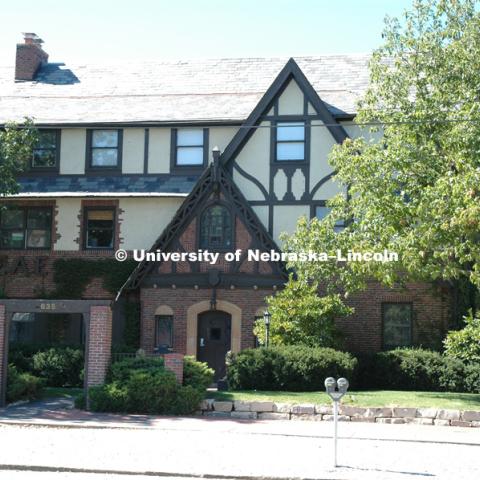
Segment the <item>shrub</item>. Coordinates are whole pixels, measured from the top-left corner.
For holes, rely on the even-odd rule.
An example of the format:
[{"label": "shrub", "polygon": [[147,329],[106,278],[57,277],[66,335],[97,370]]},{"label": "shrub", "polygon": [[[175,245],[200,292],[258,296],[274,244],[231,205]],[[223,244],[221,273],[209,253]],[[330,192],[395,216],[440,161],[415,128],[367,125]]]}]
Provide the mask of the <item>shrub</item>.
[{"label": "shrub", "polygon": [[82,350],[65,347],[58,347],[35,353],[33,356],[33,370],[39,376],[45,379],[48,386],[60,387],[69,386],[81,386],[83,373],[84,361],[84,356]]},{"label": "shrub", "polygon": [[356,359],[350,354],[326,348],[299,346],[286,346],[282,347],[261,348],[245,350],[232,356],[227,369],[227,375],[230,387],[235,390],[244,389],[302,391],[318,391],[324,389],[324,379],[330,376],[352,378],[357,364]]},{"label": "shrub", "polygon": [[7,383],[7,389],[6,396],[7,402],[14,402],[18,400],[32,400],[40,396],[43,383],[41,379],[25,372],[21,373],[17,369],[13,364],[8,364]]},{"label": "shrub", "polygon": [[153,372],[164,369],[164,361],[162,357],[155,358],[140,356],[129,358],[116,362],[112,363],[107,376],[107,382],[115,382],[113,381],[123,382],[127,381],[134,371],[139,370]]},{"label": "shrub", "polygon": [[356,383],[360,388],[369,389],[436,391],[467,392],[474,392],[477,381],[480,385],[480,367],[470,367],[459,359],[447,357],[438,352],[417,348],[399,348],[394,350],[367,355],[359,355],[359,366],[356,376]]},{"label": "shrub", "polygon": [[450,331],[444,341],[445,352],[447,356],[470,362],[480,362],[480,316],[478,312],[474,317],[471,309],[468,315],[464,317],[464,320],[466,325],[462,330],[454,331]]},{"label": "shrub", "polygon": [[[319,296],[317,285],[301,281],[296,281],[291,278],[284,288],[274,296],[266,298],[271,315],[270,332],[270,345],[304,345],[312,347],[329,347],[338,348],[343,342],[341,333],[335,325],[335,318],[344,317],[352,313],[352,309],[346,306],[338,294],[333,295]],[[265,344],[265,327],[263,319],[258,319],[255,325],[254,332],[262,344]]]},{"label": "shrub", "polygon": [[212,384],[214,376],[214,370],[208,367],[207,363],[197,361],[193,356],[184,356],[183,379],[183,386],[192,386],[192,387],[203,391],[209,387]]},{"label": "shrub", "polygon": [[210,377],[210,369],[199,362],[193,360],[187,360],[189,374],[188,379],[189,385],[183,386],[178,384],[174,373],[165,369],[163,359],[157,358],[136,357],[123,360],[112,364],[108,376],[108,383],[100,387],[94,387],[89,390],[90,407],[93,411],[153,414],[188,414],[198,409],[199,404],[203,397],[206,379]]}]

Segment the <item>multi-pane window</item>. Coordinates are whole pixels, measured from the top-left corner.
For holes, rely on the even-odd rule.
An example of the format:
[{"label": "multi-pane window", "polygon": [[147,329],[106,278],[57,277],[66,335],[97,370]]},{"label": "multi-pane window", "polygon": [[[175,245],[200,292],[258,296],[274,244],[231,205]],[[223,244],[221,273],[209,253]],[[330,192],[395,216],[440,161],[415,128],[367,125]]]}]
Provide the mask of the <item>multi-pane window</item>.
[{"label": "multi-pane window", "polygon": [[43,249],[50,248],[51,244],[52,212],[50,207],[6,207],[0,210],[0,248],[5,249]]},{"label": "multi-pane window", "polygon": [[[324,218],[331,212],[331,208],[324,205],[319,205],[315,206],[315,217],[320,220]],[[336,231],[340,231],[345,228],[345,224],[344,220],[337,220],[335,223],[334,230]]]},{"label": "multi-pane window", "polygon": [[85,247],[88,249],[111,249],[114,247],[115,225],[115,212],[113,208],[109,209],[90,209],[88,207],[85,211]]},{"label": "multi-pane window", "polygon": [[163,352],[167,352],[173,348],[173,315],[155,315],[155,344],[157,351]]},{"label": "multi-pane window", "polygon": [[178,129],[176,132],[176,155],[175,164],[178,166],[201,166],[204,164],[205,138],[204,129]]},{"label": "multi-pane window", "polygon": [[120,154],[121,156],[120,150],[121,130],[92,130],[90,133],[90,166],[94,168],[115,168],[119,166]]},{"label": "multi-pane window", "polygon": [[280,122],[277,124],[276,135],[276,161],[305,161],[305,124],[302,122]]},{"label": "multi-pane window", "polygon": [[229,249],[232,245],[232,235],[233,231],[232,226],[232,220],[230,211],[224,206],[220,205],[215,205],[208,208],[203,214],[201,218],[200,235],[200,248],[221,249]]},{"label": "multi-pane window", "polygon": [[385,349],[408,346],[412,345],[412,305],[409,303],[382,303],[382,310],[383,336],[383,345]]},{"label": "multi-pane window", "polygon": [[58,153],[58,130],[40,130],[38,134],[38,139],[36,144],[33,149],[32,162],[32,168],[39,169],[49,169],[57,167]]}]

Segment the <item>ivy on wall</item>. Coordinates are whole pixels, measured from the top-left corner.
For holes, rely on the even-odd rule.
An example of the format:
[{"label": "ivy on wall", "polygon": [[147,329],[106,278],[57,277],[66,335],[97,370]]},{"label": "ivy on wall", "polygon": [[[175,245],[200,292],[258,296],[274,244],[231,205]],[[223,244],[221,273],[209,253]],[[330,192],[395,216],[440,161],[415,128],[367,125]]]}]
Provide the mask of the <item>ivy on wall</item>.
[{"label": "ivy on wall", "polygon": [[101,278],[106,290],[113,294],[117,293],[137,264],[132,258],[121,263],[112,258],[93,260],[88,260],[77,258],[71,259],[59,259],[54,262],[54,281],[56,285],[55,291],[48,296],[52,298],[77,299],[81,298],[84,291],[90,281],[95,278]]}]

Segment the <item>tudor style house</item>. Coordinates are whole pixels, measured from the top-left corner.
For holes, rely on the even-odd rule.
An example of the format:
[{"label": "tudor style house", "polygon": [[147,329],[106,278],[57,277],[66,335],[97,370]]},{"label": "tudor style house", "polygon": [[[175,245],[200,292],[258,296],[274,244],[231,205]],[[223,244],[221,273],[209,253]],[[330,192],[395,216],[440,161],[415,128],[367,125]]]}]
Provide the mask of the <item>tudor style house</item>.
[{"label": "tudor style house", "polygon": [[[255,346],[253,323],[265,311],[265,297],[282,288],[286,277],[282,263],[249,261],[243,254],[239,261],[201,262],[141,261],[118,291],[110,291],[96,264],[123,248],[131,258],[133,249],[170,252],[189,252],[201,249],[216,252],[281,249],[280,233],[294,231],[299,216],[322,217],[328,212],[326,201],[340,191],[327,158],[331,147],[349,137],[370,134],[355,125],[355,106],[368,85],[368,55],[339,55],[312,57],[203,60],[112,65],[50,63],[37,35],[26,34],[24,43],[17,45],[16,64],[0,66],[0,122],[21,121],[26,117],[33,118],[41,135],[27,170],[19,178],[20,194],[4,199],[0,217],[0,285],[6,305],[3,337],[20,341],[51,341],[46,324],[61,313],[65,328],[63,338],[82,340],[88,336],[87,349],[104,342],[103,358],[107,363],[110,350],[108,329],[93,321],[100,315],[91,309],[102,308],[103,323],[113,308],[113,343],[122,343],[126,302],[140,303],[140,346],[148,352],[170,351],[197,356],[216,368],[217,378],[223,374],[225,353]],[[367,351],[413,344],[433,345],[447,327],[450,297],[441,287],[418,283],[401,290],[389,290],[373,282],[368,289],[351,300],[356,314],[338,322],[350,351]],[[90,262],[88,283],[74,297],[58,298],[58,260],[79,259]],[[90,382],[101,381],[102,372]]]}]

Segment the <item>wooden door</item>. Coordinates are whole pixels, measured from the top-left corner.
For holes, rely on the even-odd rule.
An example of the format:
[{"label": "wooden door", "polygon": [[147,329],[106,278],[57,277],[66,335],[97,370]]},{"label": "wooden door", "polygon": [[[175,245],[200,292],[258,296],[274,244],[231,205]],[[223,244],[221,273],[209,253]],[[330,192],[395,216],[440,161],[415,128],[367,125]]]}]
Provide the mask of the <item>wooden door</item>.
[{"label": "wooden door", "polygon": [[231,318],[230,314],[220,311],[208,311],[199,315],[198,320],[197,359],[206,363],[215,370],[214,380],[217,381],[225,376],[225,356],[231,347]]}]

